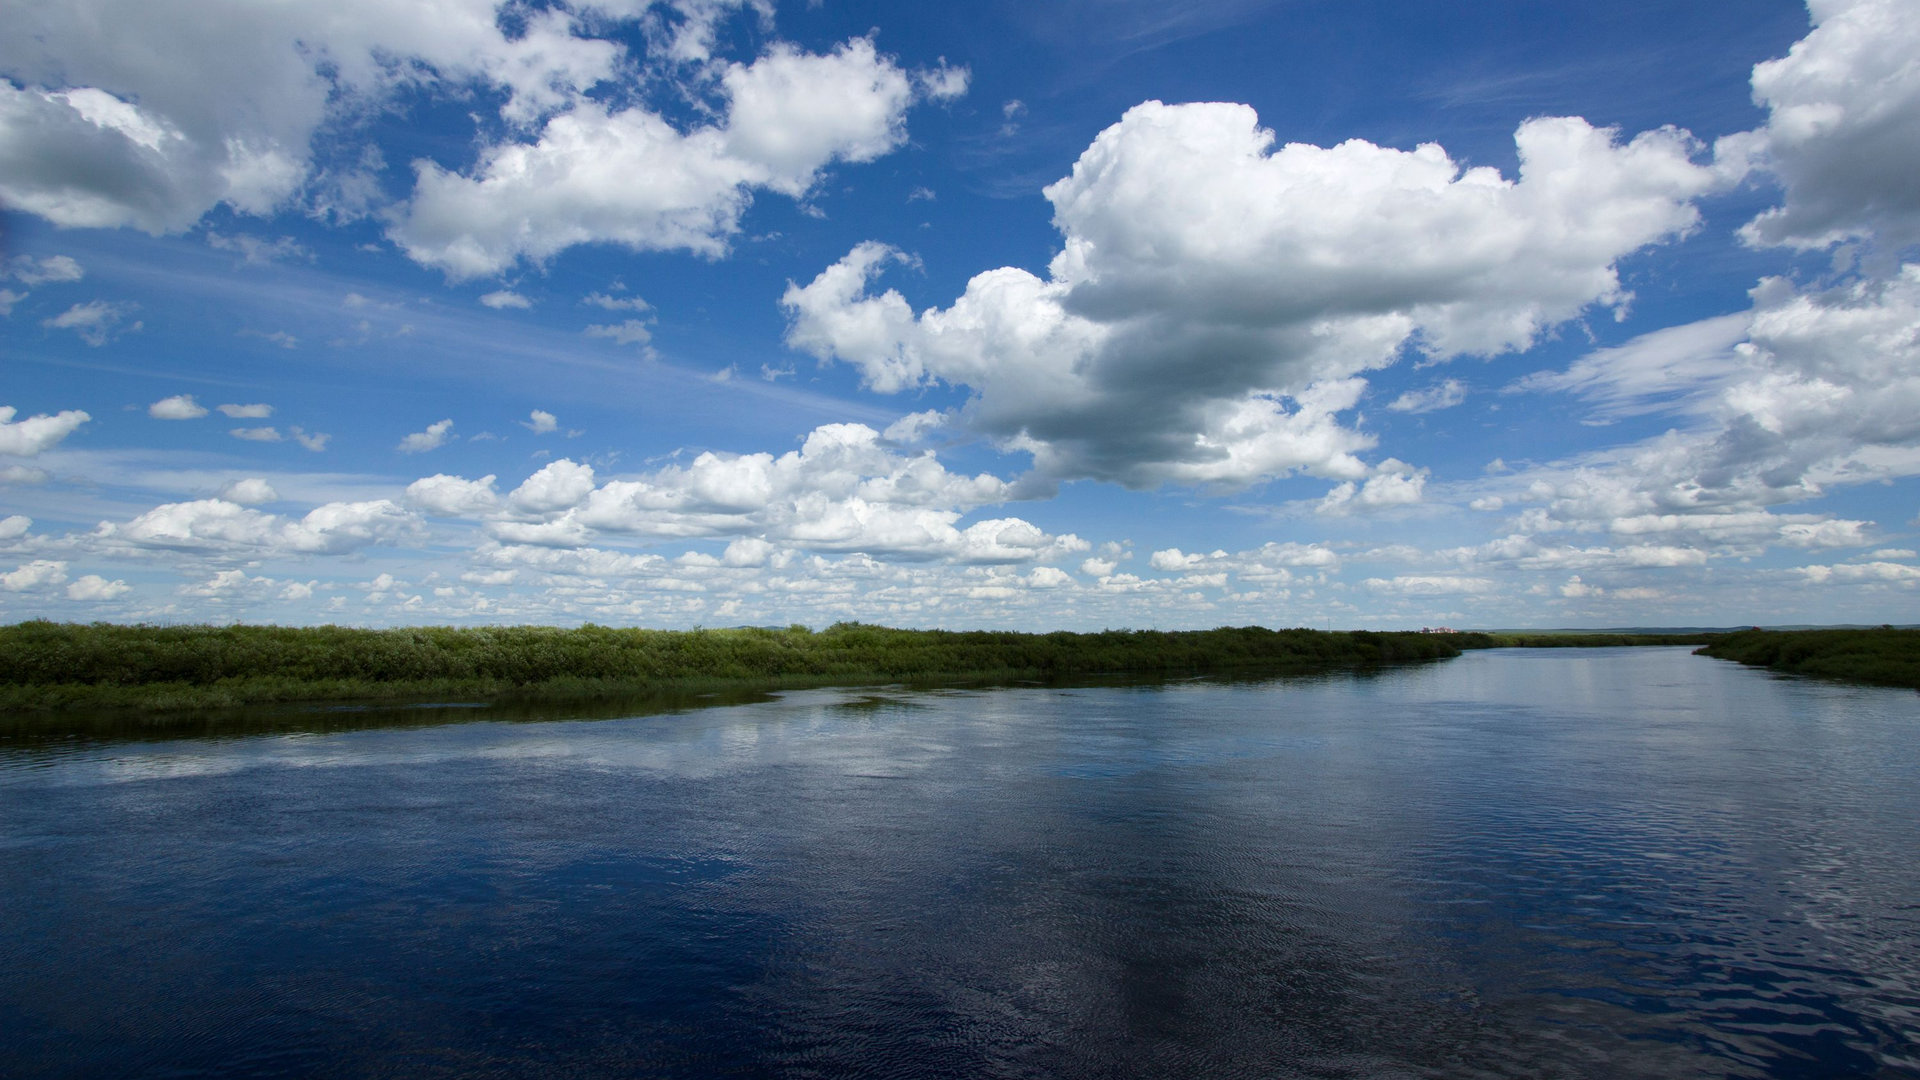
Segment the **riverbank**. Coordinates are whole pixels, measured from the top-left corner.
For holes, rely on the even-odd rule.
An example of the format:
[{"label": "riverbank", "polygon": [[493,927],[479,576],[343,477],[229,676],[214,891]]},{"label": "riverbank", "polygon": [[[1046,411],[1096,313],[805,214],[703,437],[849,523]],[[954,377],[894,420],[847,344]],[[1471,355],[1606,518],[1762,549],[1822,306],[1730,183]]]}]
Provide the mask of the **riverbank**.
[{"label": "riverbank", "polygon": [[1785,674],[1920,689],[1920,629],[1875,628],[1790,631],[1747,630],[1726,635],[1697,650],[1696,654],[1762,667]]},{"label": "riverbank", "polygon": [[599,627],[433,627],[371,630],[336,627],[87,625],[29,622],[0,628],[0,721],[12,731],[57,729],[79,712],[139,712],[151,727],[204,711],[282,703],[496,702],[514,700],[576,700],[909,681],[1002,681],[1247,672],[1297,673],[1446,658],[1493,643],[1486,635],[1271,630],[1255,627],[1176,632],[1118,630],[1091,634],[921,631],[842,622],[817,633],[802,627],[661,631]]}]

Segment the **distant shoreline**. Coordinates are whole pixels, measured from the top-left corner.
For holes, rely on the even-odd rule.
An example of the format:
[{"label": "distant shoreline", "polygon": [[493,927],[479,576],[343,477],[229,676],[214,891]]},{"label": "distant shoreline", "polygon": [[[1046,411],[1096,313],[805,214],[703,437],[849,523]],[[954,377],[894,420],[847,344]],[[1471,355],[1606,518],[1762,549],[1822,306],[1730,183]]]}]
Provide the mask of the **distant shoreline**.
[{"label": "distant shoreline", "polygon": [[1920,688],[1920,630],[1747,631],[1731,634],[1384,632],[1243,627],[1196,631],[1110,630],[1096,633],[905,630],[843,622],[816,633],[802,626],[668,631],[600,627],[424,627],[375,630],[336,627],[87,625],[29,622],[0,628],[0,734],[57,734],[95,726],[84,715],[112,714],[145,729],[204,725],[209,715],[259,706],[396,706],[414,703],[537,703],[660,700],[814,687],[916,683],[971,684],[1219,674],[1304,674],[1451,658],[1473,649],[1700,645],[1699,653],[1806,675]]},{"label": "distant shoreline", "polygon": [[1695,652],[1701,655],[1762,667],[1780,673],[1840,681],[1920,689],[1920,629],[1883,627],[1862,629],[1780,630],[1748,630],[1721,636]]},{"label": "distant shoreline", "polygon": [[1445,658],[1493,644],[1485,635],[1272,630],[1256,627],[1174,632],[1121,630],[1082,634],[907,630],[844,622],[815,633],[803,626],[672,631],[583,627],[427,627],[372,630],[336,627],[87,625],[30,622],[0,628],[0,730],[53,731],[69,725],[62,716],[105,710],[140,714],[162,727],[174,716],[255,705],[442,701],[579,701],[653,695],[913,681],[982,682],[1245,672],[1302,673]]}]

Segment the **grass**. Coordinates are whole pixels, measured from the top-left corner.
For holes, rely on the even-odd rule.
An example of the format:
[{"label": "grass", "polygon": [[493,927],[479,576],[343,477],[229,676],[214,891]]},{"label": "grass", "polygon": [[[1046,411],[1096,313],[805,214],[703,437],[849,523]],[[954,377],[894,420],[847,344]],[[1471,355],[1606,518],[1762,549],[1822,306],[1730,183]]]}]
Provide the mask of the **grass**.
[{"label": "grass", "polygon": [[1920,689],[1920,629],[1882,629],[1839,629],[1784,631],[1749,630],[1723,635],[1696,653],[1796,675]]},{"label": "grass", "polygon": [[992,681],[1259,671],[1301,672],[1445,658],[1488,643],[1484,636],[1269,629],[1250,627],[1181,632],[1119,630],[1091,634],[918,631],[842,622],[816,634],[804,627],[660,631],[599,627],[433,627],[375,630],[336,627],[79,625],[38,621],[0,627],[0,712],[6,730],[48,732],[71,727],[78,712],[139,711],[151,726],[165,726],[170,716],[288,703],[442,701],[597,700],[739,689],[941,680]]}]

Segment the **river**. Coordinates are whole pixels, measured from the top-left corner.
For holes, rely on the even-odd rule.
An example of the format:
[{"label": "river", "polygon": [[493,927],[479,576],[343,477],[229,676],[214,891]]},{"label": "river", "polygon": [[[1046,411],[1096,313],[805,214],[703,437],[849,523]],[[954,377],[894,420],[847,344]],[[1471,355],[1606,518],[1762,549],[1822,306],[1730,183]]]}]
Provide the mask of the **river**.
[{"label": "river", "polygon": [[1496,650],[1372,675],[1076,688],[800,691],[759,703],[617,719],[470,722],[222,738],[0,744],[0,1076],[1748,1077],[1920,1077],[1920,693],[1793,680],[1672,649]]}]

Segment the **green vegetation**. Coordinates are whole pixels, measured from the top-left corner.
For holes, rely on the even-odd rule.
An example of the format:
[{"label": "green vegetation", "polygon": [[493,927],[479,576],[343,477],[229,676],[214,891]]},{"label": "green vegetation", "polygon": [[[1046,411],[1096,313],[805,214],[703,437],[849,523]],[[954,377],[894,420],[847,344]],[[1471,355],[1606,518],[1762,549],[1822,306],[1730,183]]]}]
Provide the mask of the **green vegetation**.
[{"label": "green vegetation", "polygon": [[164,719],[164,714],[289,702],[588,700],[746,688],[974,680],[1062,679],[1117,675],[1308,671],[1444,658],[1488,643],[1484,636],[1230,628],[1191,632],[1109,631],[1095,634],[917,631],[842,622],[816,634],[803,627],[673,631],[532,627],[353,629],[337,627],[77,625],[35,621],[0,628],[0,711],[9,729],[46,732],[63,726],[58,714],[79,710],[138,709]]},{"label": "green vegetation", "polygon": [[1492,641],[1491,647],[1576,648],[1634,646],[1708,645],[1723,635],[1709,632],[1675,634],[1560,631],[1556,632],[1495,632],[1483,635]]},{"label": "green vegetation", "polygon": [[1791,674],[1920,689],[1920,629],[1873,628],[1784,631],[1749,630],[1723,635],[1696,653]]}]

